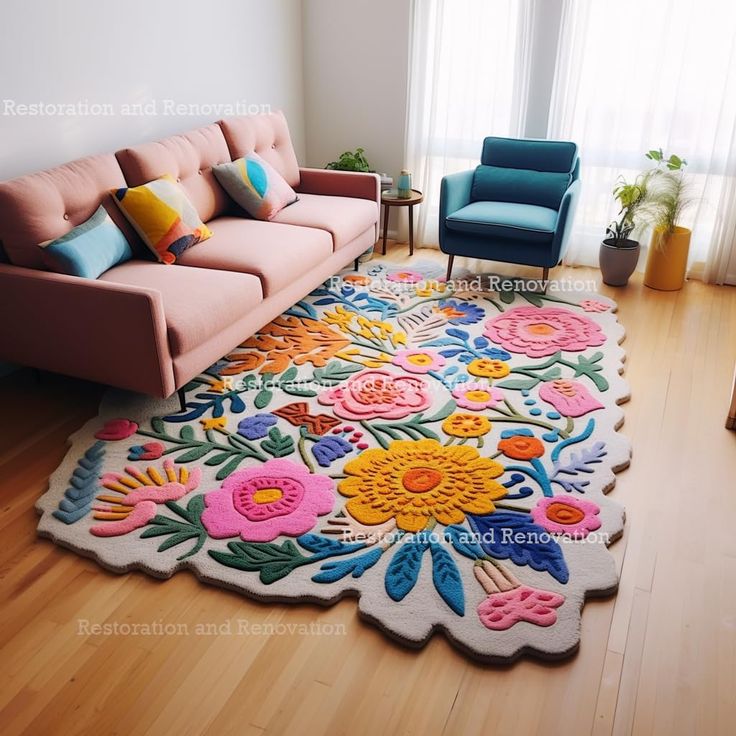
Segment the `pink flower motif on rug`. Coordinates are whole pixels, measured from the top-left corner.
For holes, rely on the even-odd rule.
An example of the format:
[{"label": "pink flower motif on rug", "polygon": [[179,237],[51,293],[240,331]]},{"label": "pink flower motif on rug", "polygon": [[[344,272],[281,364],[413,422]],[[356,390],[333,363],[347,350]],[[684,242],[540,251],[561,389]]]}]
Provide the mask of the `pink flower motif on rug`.
[{"label": "pink flower motif on rug", "polygon": [[503,394],[500,390],[493,388],[485,381],[458,384],[452,391],[452,395],[456,400],[457,406],[474,411],[481,411],[485,409],[491,408],[503,399]]},{"label": "pink flower motif on rug", "polygon": [[436,351],[416,349],[399,350],[390,362],[411,373],[420,374],[426,374],[431,371],[441,369],[446,363],[446,359]]},{"label": "pink flower motif on rug", "polygon": [[558,379],[541,384],[539,391],[539,398],[550,404],[563,416],[576,418],[595,410],[604,408],[603,404],[592,396],[584,385],[577,381],[568,379]]},{"label": "pink flower motif on rug", "polygon": [[557,619],[556,609],[565,601],[564,596],[552,592],[540,590],[524,585],[505,567],[501,563],[484,560],[476,563],[473,574],[489,596],[478,605],[477,611],[480,621],[486,628],[499,631],[508,629],[522,621],[545,627],[553,625]]},{"label": "pink flower motif on rug", "polygon": [[163,475],[154,467],[147,468],[145,472],[133,466],[127,466],[124,473],[113,472],[105,473],[100,479],[103,487],[117,495],[105,493],[96,496],[98,502],[93,506],[94,518],[104,522],[90,528],[90,534],[101,537],[113,537],[125,535],[146,525],[157,513],[157,505],[172,501],[176,501],[197,488],[201,479],[201,468],[195,468],[190,472],[185,466],[179,467],[178,474],[171,459],[166,459],[163,464]]},{"label": "pink flower motif on rug", "polygon": [[317,397],[320,404],[333,406],[334,413],[343,419],[358,420],[378,418],[391,419],[401,419],[411,414],[425,410],[431,406],[432,400],[428,386],[423,379],[408,375],[397,375],[383,369],[364,370],[352,376],[344,385],[326,390]]},{"label": "pink flower motif on rug", "polygon": [[522,621],[545,627],[553,625],[557,619],[557,613],[555,609],[562,605],[565,599],[561,594],[540,590],[523,585],[508,591],[493,593],[480,603],[477,610],[480,621],[487,628],[493,630],[505,630]]},{"label": "pink flower motif on rug", "polygon": [[107,421],[102,429],[98,430],[94,435],[97,439],[109,441],[116,441],[125,439],[135,434],[138,429],[138,424],[130,420],[121,418],[115,418]]},{"label": "pink flower motif on rug", "polygon": [[409,270],[405,270],[401,271],[390,272],[386,277],[389,281],[401,283],[417,283],[423,281],[425,277],[421,273]]},{"label": "pink flower motif on rug", "polygon": [[514,353],[522,353],[533,358],[550,356],[559,351],[581,351],[593,346],[603,345],[606,338],[599,325],[586,317],[562,308],[523,306],[507,311],[487,321],[484,334],[493,342]]},{"label": "pink flower motif on rug", "polygon": [[568,537],[579,539],[585,538],[591,532],[601,528],[601,521],[599,517],[600,509],[595,503],[577,498],[556,496],[542,498],[531,512],[532,520],[547,531],[554,534],[563,534]]},{"label": "pink flower motif on rug", "polygon": [[594,313],[600,313],[605,312],[610,310],[610,305],[600,301],[590,299],[586,300],[582,300],[579,305],[584,311]]},{"label": "pink flower motif on rug", "polygon": [[281,459],[272,459],[260,466],[237,471],[229,476],[218,490],[205,494],[205,507],[201,517],[202,523],[212,537],[218,539],[240,536],[245,542],[269,542],[281,535],[297,537],[308,532],[315,526],[318,517],[331,512],[335,501],[333,481],[327,477],[310,473],[306,467]]}]

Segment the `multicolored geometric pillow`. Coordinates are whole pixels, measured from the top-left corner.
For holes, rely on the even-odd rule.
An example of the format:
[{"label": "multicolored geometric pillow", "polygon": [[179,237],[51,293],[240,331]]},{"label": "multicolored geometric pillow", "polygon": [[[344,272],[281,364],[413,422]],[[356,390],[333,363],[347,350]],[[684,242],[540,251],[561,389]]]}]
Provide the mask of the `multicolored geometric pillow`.
[{"label": "multicolored geometric pillow", "polygon": [[194,207],[188,199],[184,191],[170,174],[141,186],[112,190],[113,197],[123,213],[159,261],[171,265],[181,253],[190,247],[211,237],[212,233],[200,219]]},{"label": "multicolored geometric pillow", "polygon": [[254,218],[262,220],[270,220],[282,209],[298,200],[297,194],[278,172],[268,163],[255,153],[251,153],[233,162],[213,166],[213,171],[217,179],[233,200]]}]

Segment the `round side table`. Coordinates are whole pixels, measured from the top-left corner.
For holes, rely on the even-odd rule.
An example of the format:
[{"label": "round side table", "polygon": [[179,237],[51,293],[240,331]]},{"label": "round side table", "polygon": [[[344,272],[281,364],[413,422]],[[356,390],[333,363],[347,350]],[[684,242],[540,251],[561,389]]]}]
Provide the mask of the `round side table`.
[{"label": "round side table", "polygon": [[399,198],[397,194],[396,190],[388,190],[381,193],[381,202],[384,208],[382,248],[382,254],[386,255],[386,246],[389,216],[390,208],[396,206],[400,207],[405,206],[409,207],[409,254],[413,256],[414,242],[414,215],[413,213],[414,205],[420,204],[423,200],[423,196],[422,192],[412,189],[412,193],[411,197],[405,198]]}]

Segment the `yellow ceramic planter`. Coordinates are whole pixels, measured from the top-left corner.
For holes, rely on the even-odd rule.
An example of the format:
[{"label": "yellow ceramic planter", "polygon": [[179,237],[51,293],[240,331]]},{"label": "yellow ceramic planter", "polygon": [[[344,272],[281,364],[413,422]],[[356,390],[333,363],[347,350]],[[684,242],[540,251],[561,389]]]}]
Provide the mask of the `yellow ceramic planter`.
[{"label": "yellow ceramic planter", "polygon": [[652,236],[644,278],[645,285],[654,289],[669,291],[681,289],[684,283],[686,273],[691,234],[691,230],[679,226],[669,235],[662,235],[660,231],[655,231]]}]

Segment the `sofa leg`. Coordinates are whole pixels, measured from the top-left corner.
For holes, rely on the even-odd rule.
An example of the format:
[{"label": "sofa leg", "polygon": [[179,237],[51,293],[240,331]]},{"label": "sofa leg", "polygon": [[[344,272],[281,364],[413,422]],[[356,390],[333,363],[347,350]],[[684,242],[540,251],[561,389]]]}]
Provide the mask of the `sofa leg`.
[{"label": "sofa leg", "polygon": [[546,282],[548,280],[549,276],[549,268],[547,267],[543,267],[543,280]]},{"label": "sofa leg", "polygon": [[357,271],[359,270],[359,258],[356,258],[354,262],[354,270]]},{"label": "sofa leg", "polygon": [[446,278],[448,282],[451,278],[451,274],[453,266],[455,256],[453,255],[449,255],[448,262]]},{"label": "sofa leg", "polygon": [[185,412],[187,408],[186,393],[183,387],[177,390],[177,395],[179,399],[180,405],[180,412],[183,413]]}]

